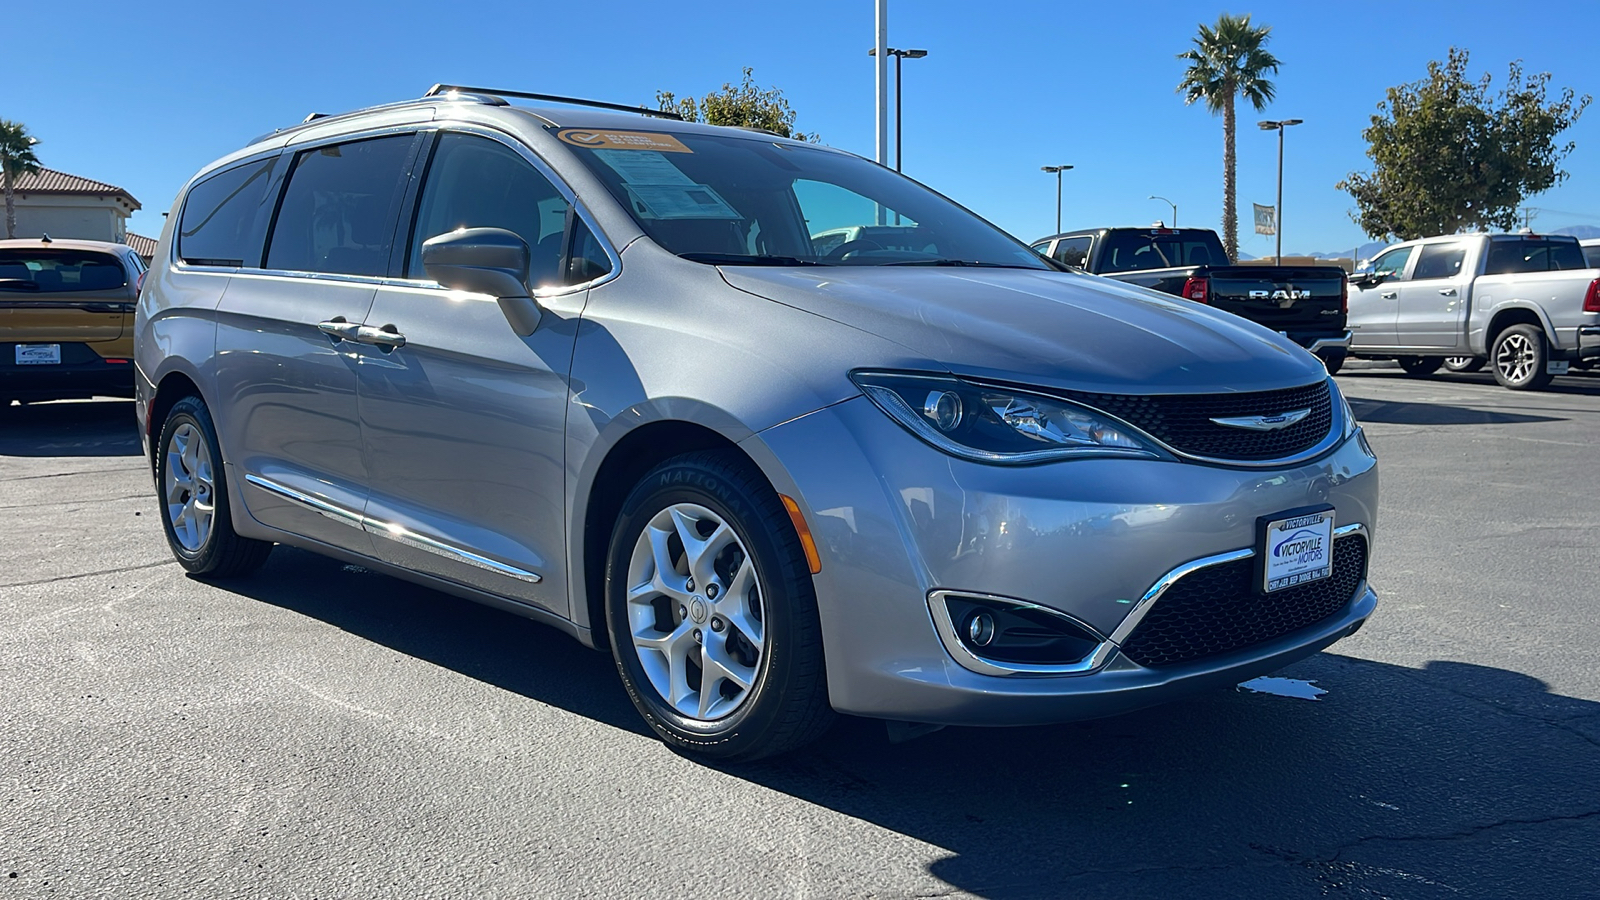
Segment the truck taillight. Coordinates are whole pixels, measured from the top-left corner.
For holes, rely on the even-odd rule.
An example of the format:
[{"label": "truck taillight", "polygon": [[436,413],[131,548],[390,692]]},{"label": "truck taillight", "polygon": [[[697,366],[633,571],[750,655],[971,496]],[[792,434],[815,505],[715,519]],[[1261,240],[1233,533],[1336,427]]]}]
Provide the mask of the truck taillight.
[{"label": "truck taillight", "polygon": [[142,294],[142,287],[148,271],[140,273],[136,281],[136,295]]},{"label": "truck taillight", "polygon": [[1203,277],[1191,277],[1186,279],[1181,292],[1182,296],[1190,300],[1204,304],[1208,302],[1208,279]]},{"label": "truck taillight", "polygon": [[1341,278],[1341,314],[1347,316],[1348,314],[1348,277]]},{"label": "truck taillight", "polygon": [[1600,313],[1600,277],[1590,283],[1585,295],[1583,305],[1583,311],[1586,313]]}]

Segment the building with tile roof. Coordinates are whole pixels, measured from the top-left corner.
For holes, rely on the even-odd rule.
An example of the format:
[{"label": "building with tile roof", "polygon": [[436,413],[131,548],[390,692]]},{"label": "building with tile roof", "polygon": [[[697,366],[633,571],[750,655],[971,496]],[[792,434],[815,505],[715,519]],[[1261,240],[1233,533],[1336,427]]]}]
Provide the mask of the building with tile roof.
[{"label": "building with tile roof", "polygon": [[[42,167],[37,173],[23,175],[15,182],[13,191],[17,222],[16,238],[36,237],[47,234],[54,238],[63,238],[124,242],[128,217],[142,206],[128,191],[114,185]],[[0,223],[0,238],[4,229]]]},{"label": "building with tile roof", "polygon": [[158,240],[131,232],[125,232],[124,242],[140,256],[148,266],[152,263]]}]

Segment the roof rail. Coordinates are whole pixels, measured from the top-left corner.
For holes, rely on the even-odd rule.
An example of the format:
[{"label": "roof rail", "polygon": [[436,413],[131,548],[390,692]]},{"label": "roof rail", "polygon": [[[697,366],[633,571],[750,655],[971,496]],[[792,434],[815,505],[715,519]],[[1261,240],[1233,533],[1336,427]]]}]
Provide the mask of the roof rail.
[{"label": "roof rail", "polygon": [[436,96],[447,93],[456,93],[511,97],[532,100],[584,106],[682,121],[682,117],[678,113],[599,101],[554,95],[488,88],[471,87],[445,84],[436,84],[424,94],[424,98]]}]

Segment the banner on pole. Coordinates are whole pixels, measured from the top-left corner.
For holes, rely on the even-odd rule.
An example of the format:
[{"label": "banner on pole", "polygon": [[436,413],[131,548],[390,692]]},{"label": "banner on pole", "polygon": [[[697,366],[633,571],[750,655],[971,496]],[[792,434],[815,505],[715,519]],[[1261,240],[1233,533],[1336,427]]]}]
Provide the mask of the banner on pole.
[{"label": "banner on pole", "polygon": [[1273,235],[1277,233],[1277,219],[1275,207],[1258,204],[1253,204],[1256,234]]}]

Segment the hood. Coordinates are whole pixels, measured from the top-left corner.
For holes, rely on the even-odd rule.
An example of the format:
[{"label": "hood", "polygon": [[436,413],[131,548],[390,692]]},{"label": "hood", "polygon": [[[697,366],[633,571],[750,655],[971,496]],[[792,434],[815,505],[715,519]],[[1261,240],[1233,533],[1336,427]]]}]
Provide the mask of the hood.
[{"label": "hood", "polygon": [[1327,377],[1320,361],[1281,335],[1236,316],[1094,275],[1018,269],[889,267],[765,268],[726,266],[721,271],[726,281],[738,289],[873,333],[938,362],[954,374],[1053,387],[1113,393],[1204,393],[1267,390],[1310,384]]}]

